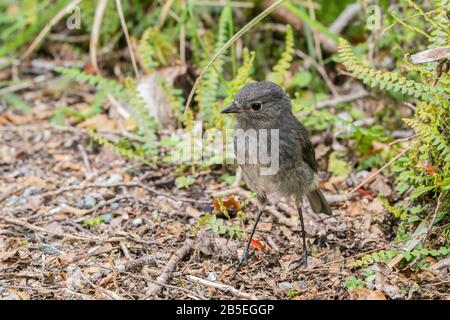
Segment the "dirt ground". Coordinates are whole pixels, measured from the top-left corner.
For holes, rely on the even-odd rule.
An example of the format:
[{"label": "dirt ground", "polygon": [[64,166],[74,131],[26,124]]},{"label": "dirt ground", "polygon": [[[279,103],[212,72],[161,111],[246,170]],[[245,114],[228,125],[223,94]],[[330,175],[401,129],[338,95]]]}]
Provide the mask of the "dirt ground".
[{"label": "dirt ground", "polygon": [[311,254],[308,267],[298,267],[297,261],[301,255],[301,240],[296,212],[293,207],[283,201],[274,203],[266,210],[256,233],[257,245],[247,264],[233,280],[233,265],[243,250],[256,208],[251,202],[242,208],[247,217],[243,239],[233,239],[198,226],[199,218],[206,212],[212,212],[214,196],[231,196],[243,203],[249,192],[226,184],[217,179],[223,172],[221,168],[197,172],[196,183],[187,189],[177,189],[174,184],[174,168],[168,165],[148,167],[133,161],[127,161],[105,148],[87,144],[88,136],[76,127],[56,127],[45,121],[15,118],[11,113],[3,119],[0,134],[0,299],[261,299],[389,299],[448,298],[449,283],[430,271],[388,270],[381,265],[376,266],[378,283],[375,288],[346,289],[345,282],[350,275],[361,276],[361,270],[351,270],[345,266],[366,253],[384,248],[394,236],[394,221],[375,195],[390,186],[390,180],[380,175],[366,190],[349,197],[344,195],[349,189],[345,181],[325,179],[323,187],[332,202],[333,216],[314,215],[305,203],[305,220]]}]

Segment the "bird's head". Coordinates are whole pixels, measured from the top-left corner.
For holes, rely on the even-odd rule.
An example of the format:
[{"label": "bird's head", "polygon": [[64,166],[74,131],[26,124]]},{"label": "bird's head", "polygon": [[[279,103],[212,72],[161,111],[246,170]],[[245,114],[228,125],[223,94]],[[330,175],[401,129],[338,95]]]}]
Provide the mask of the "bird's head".
[{"label": "bird's head", "polygon": [[236,95],[232,104],[220,113],[235,113],[238,120],[255,121],[259,121],[263,122],[272,121],[279,118],[284,112],[291,112],[291,103],[289,98],[285,91],[278,85],[269,81],[262,81],[258,82],[252,82],[243,87]]}]

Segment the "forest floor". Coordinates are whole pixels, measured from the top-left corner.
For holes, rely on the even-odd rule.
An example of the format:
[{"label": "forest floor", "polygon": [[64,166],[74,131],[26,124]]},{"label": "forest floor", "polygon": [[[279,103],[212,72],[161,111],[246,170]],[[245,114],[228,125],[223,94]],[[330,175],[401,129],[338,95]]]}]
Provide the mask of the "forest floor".
[{"label": "forest floor", "polygon": [[[352,197],[345,196],[350,189],[345,179],[326,178],[322,186],[332,203],[333,216],[314,215],[305,202],[305,219],[308,244],[311,252],[308,267],[299,267],[297,262],[301,255],[301,240],[296,212],[290,204],[280,201],[266,209],[255,236],[254,253],[233,280],[233,266],[242,252],[256,209],[247,190],[230,186],[218,179],[223,169],[198,170],[195,183],[188,189],[176,189],[173,166],[164,165],[153,168],[123,159],[104,147],[85,146],[88,136],[79,127],[57,127],[31,113],[20,117],[6,110],[0,117],[0,152],[0,299],[238,299],[242,298],[307,299],[387,299],[448,298],[448,281],[442,281],[437,274],[427,270],[413,272],[375,265],[375,287],[347,290],[345,283],[354,272],[345,266],[365,254],[386,247],[395,235],[393,219],[376,195],[392,191],[391,181],[380,174]],[[198,226],[201,215],[214,210],[214,198],[217,194],[239,200],[247,217],[243,239],[230,238]],[[46,110],[33,110],[42,117]]]}]

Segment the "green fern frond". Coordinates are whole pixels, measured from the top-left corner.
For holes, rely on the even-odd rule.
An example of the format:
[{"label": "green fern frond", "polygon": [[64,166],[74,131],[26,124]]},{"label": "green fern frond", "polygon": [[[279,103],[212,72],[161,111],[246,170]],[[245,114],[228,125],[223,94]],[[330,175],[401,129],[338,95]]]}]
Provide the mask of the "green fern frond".
[{"label": "green fern frond", "polygon": [[100,145],[105,147],[110,150],[128,159],[133,159],[147,164],[151,164],[145,159],[145,157],[141,155],[137,155],[133,150],[126,149],[121,147],[117,144],[115,144],[103,137],[97,134],[93,129],[90,128],[86,130],[87,133],[91,138],[93,140]]},{"label": "green fern frond", "polygon": [[447,12],[450,11],[450,1],[446,0],[434,0],[437,14],[433,18],[435,24],[431,32],[431,37],[429,47],[431,49],[450,45],[450,39],[449,20],[447,16]]},{"label": "green fern frond", "polygon": [[227,106],[233,101],[234,97],[239,90],[248,83],[252,80],[251,76],[253,69],[253,64],[255,57],[255,51],[249,52],[248,48],[244,48],[243,55],[243,63],[238,69],[235,78],[230,81],[228,89],[228,94],[224,101],[224,105]]},{"label": "green fern frond", "polygon": [[88,74],[79,69],[74,68],[56,67],[55,66],[54,70],[70,78],[75,81],[84,83],[89,84],[95,87],[100,90],[105,90],[109,93],[114,95],[121,96],[125,94],[125,88],[116,81],[110,80],[98,75]]},{"label": "green fern frond", "polygon": [[165,35],[161,33],[159,29],[155,27],[149,27],[143,34],[139,42],[138,49],[138,53],[140,58],[141,64],[147,72],[153,69],[162,65],[167,65],[168,61],[172,61],[176,60],[177,53],[175,48]]},{"label": "green fern frond", "polygon": [[[60,11],[70,2],[67,0],[58,0],[50,5],[27,8],[27,10],[20,10],[19,16],[15,15],[13,23],[0,31],[0,42],[2,43],[0,47],[0,57],[10,54],[28,42],[32,40],[35,35],[39,33],[46,24]],[[39,18],[31,18],[34,16]]]},{"label": "green fern frond", "polygon": [[446,162],[450,162],[450,146],[447,139],[438,132],[437,128],[429,124],[422,123],[417,119],[403,119],[405,123],[406,123],[417,131],[423,140],[434,147],[439,153],[439,156]]},{"label": "green fern frond", "polygon": [[183,115],[184,99],[182,95],[182,91],[171,86],[168,82],[163,80],[159,80],[159,83],[169,103],[170,107],[178,121],[181,123],[183,119]]},{"label": "green fern frond", "polygon": [[352,269],[365,266],[368,266],[372,264],[380,262],[384,263],[388,262],[398,254],[398,251],[391,249],[387,250],[382,250],[368,254],[365,255],[361,258],[351,263],[346,266],[347,268]]},{"label": "green fern frond", "polygon": [[[387,263],[400,253],[394,249],[390,249],[388,250],[382,250],[365,255],[361,258],[345,266],[350,269],[353,269],[361,267],[366,267],[375,263]],[[450,247],[446,246],[442,246],[438,249],[428,249],[424,248],[420,249],[416,249],[409,251],[401,252],[401,254],[406,261],[406,262],[410,262],[414,259],[418,259],[423,258],[429,256],[435,257],[442,256],[444,257],[450,255]]]},{"label": "green fern frond", "polygon": [[367,66],[359,59],[354,54],[349,43],[340,37],[339,46],[339,56],[344,65],[352,74],[352,75],[361,80],[369,86],[378,88],[382,90],[392,91],[415,97],[427,102],[436,103],[442,99],[444,100],[448,95],[443,86],[433,86],[407,79],[407,78],[396,72],[380,71]]},{"label": "green fern frond", "polygon": [[[216,101],[219,87],[219,75],[223,73],[224,55],[222,55],[216,62],[213,67],[207,72],[196,94],[196,100],[198,103],[200,112],[203,120],[207,122],[214,123],[214,118],[218,113],[217,111],[218,105]],[[216,51],[223,47],[228,39],[228,30],[229,20],[231,17],[231,6],[227,5],[223,9],[220,16],[218,27],[218,35],[216,45]]]},{"label": "green fern frond", "polygon": [[284,81],[286,74],[289,70],[291,66],[291,63],[293,59],[294,47],[294,38],[292,26],[288,25],[286,31],[285,45],[285,49],[281,57],[274,67],[273,66],[273,71],[270,75],[269,80],[281,85]]},{"label": "green fern frond", "polygon": [[129,105],[133,114],[133,116],[136,120],[138,125],[139,134],[144,138],[145,145],[149,156],[153,156],[157,153],[157,149],[156,144],[157,138],[155,134],[156,127],[156,123],[150,115],[145,103],[142,99],[137,92],[136,85],[135,81],[129,77],[125,79],[124,85],[128,92],[129,99]]}]

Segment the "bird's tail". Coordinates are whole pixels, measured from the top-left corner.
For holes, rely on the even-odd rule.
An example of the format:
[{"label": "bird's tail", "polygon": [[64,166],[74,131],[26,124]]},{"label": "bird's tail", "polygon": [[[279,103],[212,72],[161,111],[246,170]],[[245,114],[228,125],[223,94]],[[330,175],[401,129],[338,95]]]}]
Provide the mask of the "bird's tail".
[{"label": "bird's tail", "polygon": [[330,215],[332,214],[332,211],[329,205],[321,191],[319,189],[315,189],[308,194],[307,197],[310,203],[312,210],[316,213],[324,213]]}]

